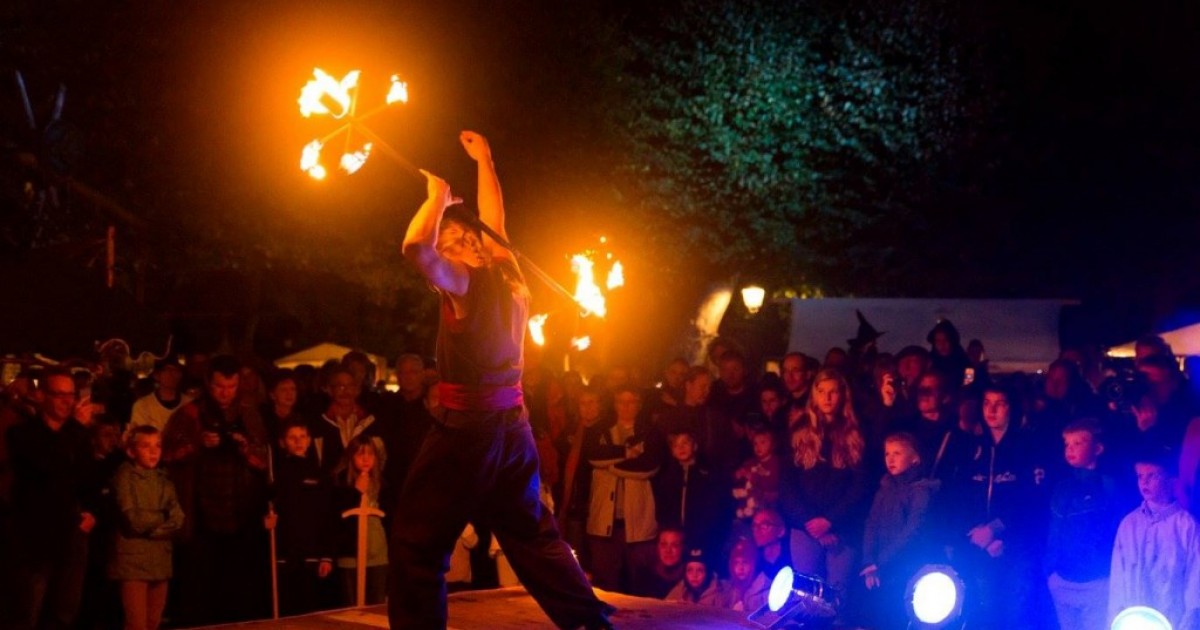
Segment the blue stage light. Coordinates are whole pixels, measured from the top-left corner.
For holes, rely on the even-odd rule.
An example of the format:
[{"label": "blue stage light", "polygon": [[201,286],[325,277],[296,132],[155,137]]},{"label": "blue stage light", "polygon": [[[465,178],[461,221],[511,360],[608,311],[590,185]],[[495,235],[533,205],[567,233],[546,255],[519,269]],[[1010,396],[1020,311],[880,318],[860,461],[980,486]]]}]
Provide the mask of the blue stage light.
[{"label": "blue stage light", "polygon": [[829,627],[837,613],[838,599],[833,589],[819,577],[797,573],[789,567],[784,567],[774,578],[768,593],[767,604],[752,612],[747,619],[761,627],[770,629],[790,627],[798,624],[805,628],[816,630]]},{"label": "blue stage light", "polygon": [[909,582],[906,591],[906,608],[912,627],[924,630],[936,630],[946,628],[958,623],[962,612],[964,591],[963,582],[951,567],[943,565],[927,565],[917,572]]},{"label": "blue stage light", "polygon": [[1172,630],[1172,625],[1164,615],[1153,608],[1142,606],[1133,606],[1125,609],[1116,615],[1111,626],[1111,630]]}]

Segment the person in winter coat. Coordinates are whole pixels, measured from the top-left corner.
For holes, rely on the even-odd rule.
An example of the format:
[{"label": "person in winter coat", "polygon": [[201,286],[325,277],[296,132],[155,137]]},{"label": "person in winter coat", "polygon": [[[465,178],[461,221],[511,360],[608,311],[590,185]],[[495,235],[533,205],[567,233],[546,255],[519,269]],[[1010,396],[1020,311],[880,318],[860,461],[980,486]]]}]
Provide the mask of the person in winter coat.
[{"label": "person in winter coat", "polygon": [[719,603],[721,607],[736,611],[749,613],[758,609],[766,603],[771,580],[757,569],[757,549],[749,539],[740,539],[734,544],[729,557],[729,578],[720,590]]},{"label": "person in winter coat", "polygon": [[130,431],[127,450],[130,460],[119,467],[112,481],[119,513],[119,526],[116,531],[113,550],[108,566],[108,578],[119,582],[126,630],[156,630],[160,624],[167,597],[168,581],[172,574],[172,538],[183,526],[185,516],[176,495],[174,485],[158,466],[162,451],[161,432],[152,425],[139,425]]},{"label": "person in winter coat", "polygon": [[717,607],[721,606],[722,592],[714,571],[709,568],[704,551],[698,548],[693,548],[687,553],[684,577],[672,590],[666,597],[664,601],[684,602],[702,606]]},{"label": "person in winter coat", "polygon": [[885,627],[889,624],[903,624],[904,614],[901,606],[907,580],[929,556],[925,551],[931,501],[941,482],[924,477],[917,439],[912,434],[898,433],[886,437],[884,444],[884,458],[887,471],[874,498],[866,523],[862,551],[863,579],[871,605],[861,608],[875,613],[871,627]]},{"label": "person in winter coat", "polygon": [[640,393],[632,387],[624,387],[615,392],[616,421],[602,431],[591,434],[595,441],[585,446],[585,456],[593,468],[593,477],[587,529],[593,565],[593,583],[601,588],[627,592],[628,572],[633,566],[643,566],[652,560],[657,532],[656,510],[651,478],[659,471],[659,457],[664,447],[657,431],[648,425],[638,421],[641,401]]}]

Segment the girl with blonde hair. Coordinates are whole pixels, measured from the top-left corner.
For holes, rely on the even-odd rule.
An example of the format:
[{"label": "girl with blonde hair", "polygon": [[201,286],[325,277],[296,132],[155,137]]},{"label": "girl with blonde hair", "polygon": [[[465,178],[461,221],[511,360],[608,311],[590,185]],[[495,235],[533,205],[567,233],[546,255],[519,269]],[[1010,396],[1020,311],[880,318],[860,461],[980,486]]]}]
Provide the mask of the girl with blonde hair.
[{"label": "girl with blonde hair", "polygon": [[822,576],[843,593],[854,573],[857,552],[852,541],[861,541],[869,480],[863,461],[865,442],[853,407],[850,386],[840,371],[826,368],[818,373],[813,382],[807,406],[791,420],[791,460],[783,467],[780,510],[792,531],[790,543],[793,568],[802,573]]}]

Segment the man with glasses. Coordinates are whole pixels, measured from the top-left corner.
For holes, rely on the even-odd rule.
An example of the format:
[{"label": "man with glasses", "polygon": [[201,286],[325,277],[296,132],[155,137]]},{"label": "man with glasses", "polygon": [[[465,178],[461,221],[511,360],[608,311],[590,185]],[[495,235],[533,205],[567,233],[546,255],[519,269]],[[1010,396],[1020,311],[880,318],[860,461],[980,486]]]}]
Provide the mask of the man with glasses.
[{"label": "man with glasses", "polygon": [[42,398],[38,416],[12,427],[7,433],[14,477],[13,498],[15,539],[21,541],[15,548],[13,601],[5,608],[13,613],[13,628],[70,628],[78,614],[88,551],[88,536],[96,523],[92,506],[96,499],[90,495],[85,473],[91,460],[88,432],[73,416],[78,401],[73,377],[67,370],[49,369],[43,375],[40,382]]},{"label": "man with glasses", "polygon": [[751,537],[758,551],[758,570],[771,579],[783,568],[790,565],[789,545],[784,545],[783,541],[788,531],[780,514],[772,508],[765,508],[757,511],[752,518],[751,531]]}]

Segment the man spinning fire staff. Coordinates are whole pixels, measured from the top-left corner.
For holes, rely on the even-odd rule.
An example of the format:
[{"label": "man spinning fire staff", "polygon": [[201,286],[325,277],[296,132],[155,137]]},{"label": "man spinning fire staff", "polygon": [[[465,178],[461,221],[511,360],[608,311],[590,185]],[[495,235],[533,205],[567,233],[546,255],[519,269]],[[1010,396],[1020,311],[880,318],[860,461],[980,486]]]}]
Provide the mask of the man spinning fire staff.
[{"label": "man spinning fire staff", "polygon": [[487,140],[477,132],[463,131],[459,138],[468,155],[477,162],[479,219],[463,208],[445,181],[426,171],[428,197],[409,224],[402,250],[440,294],[441,304],[437,359],[441,380],[438,386],[443,414],[426,436],[397,500],[390,542],[389,619],[391,628],[446,628],[447,596],[444,575],[453,546],[470,518],[489,524],[522,584],[559,628],[612,628],[606,616],[613,609],[597,599],[570,548],[561,539],[552,514],[539,502],[538,457],[522,394],[523,341],[527,323],[530,294],[513,254],[483,232],[507,239],[501,191]]}]

